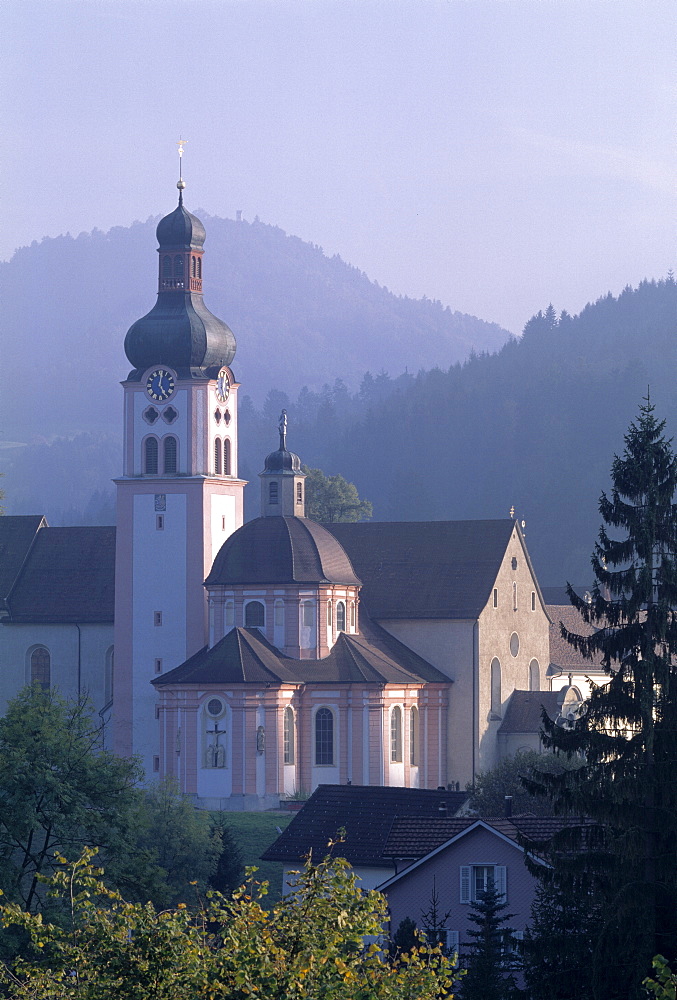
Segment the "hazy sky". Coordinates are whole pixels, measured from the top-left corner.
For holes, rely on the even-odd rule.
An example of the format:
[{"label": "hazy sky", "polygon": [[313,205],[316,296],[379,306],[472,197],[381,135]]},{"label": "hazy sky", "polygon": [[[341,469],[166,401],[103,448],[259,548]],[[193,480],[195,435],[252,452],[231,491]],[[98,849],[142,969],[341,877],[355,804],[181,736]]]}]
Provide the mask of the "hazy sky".
[{"label": "hazy sky", "polygon": [[1,108],[3,217],[0,257],[41,236],[122,225],[172,210],[178,171],[175,140],[188,138],[184,166],[187,207],[232,217],[238,208],[338,254],[396,292],[429,296],[519,332],[529,315],[552,300],[558,310],[578,311],[588,300],[675,268],[675,37],[677,6],[673,0],[156,0],[5,0],[0,6],[3,40]]}]

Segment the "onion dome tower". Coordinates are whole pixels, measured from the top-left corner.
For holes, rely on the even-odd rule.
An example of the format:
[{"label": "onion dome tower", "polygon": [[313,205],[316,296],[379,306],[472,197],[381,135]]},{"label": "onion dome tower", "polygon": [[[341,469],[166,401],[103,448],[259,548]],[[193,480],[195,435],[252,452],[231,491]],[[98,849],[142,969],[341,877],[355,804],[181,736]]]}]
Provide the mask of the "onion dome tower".
[{"label": "onion dome tower", "polygon": [[133,368],[124,383],[124,443],[122,476],[117,479],[116,599],[115,626],[116,753],[139,755],[148,776],[156,769],[160,719],[155,711],[157,698],[150,681],[197,652],[207,642],[208,610],[203,582],[225,540],[243,524],[243,481],[238,477],[237,382],[229,365],[235,355],[235,339],[229,327],[210,312],[202,301],[202,265],[205,231],[201,222],[183,207],[184,180],[179,176],[179,207],[160,221],[157,230],[160,257],[158,298],[155,307],[128,330],[124,348]]},{"label": "onion dome tower", "polygon": [[235,335],[224,322],[213,315],[204,304],[202,292],[205,229],[200,220],[186,210],[183,204],[184,180],[178,181],[179,201],[177,208],[159,222],[156,232],[158,242],[159,270],[157,302],[151,311],[132,325],[125,338],[125,352],[134,369],[129,378],[159,362],[173,368],[182,379],[194,374],[199,378],[232,363],[236,349]]}]

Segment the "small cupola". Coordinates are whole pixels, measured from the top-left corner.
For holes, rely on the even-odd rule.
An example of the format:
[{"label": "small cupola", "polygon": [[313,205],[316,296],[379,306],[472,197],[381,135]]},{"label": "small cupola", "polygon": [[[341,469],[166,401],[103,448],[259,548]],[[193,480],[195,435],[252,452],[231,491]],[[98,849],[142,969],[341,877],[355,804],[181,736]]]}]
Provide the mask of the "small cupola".
[{"label": "small cupola", "polygon": [[266,457],[263,472],[259,474],[261,481],[261,516],[290,516],[305,517],[305,475],[301,469],[301,461],[299,456],[287,450],[286,444],[287,424],[287,412],[283,409],[278,426],[280,438],[278,450],[271,453]]}]

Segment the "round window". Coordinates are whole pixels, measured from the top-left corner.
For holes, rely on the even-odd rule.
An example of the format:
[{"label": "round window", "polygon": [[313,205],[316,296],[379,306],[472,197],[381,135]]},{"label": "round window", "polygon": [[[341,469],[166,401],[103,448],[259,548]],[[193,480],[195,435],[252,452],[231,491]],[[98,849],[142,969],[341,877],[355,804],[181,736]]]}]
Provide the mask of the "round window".
[{"label": "round window", "polygon": [[207,711],[210,715],[215,717],[221,715],[223,711],[224,707],[222,701],[217,698],[213,698],[208,701],[207,706]]},{"label": "round window", "polygon": [[513,632],[510,638],[510,651],[512,656],[515,657],[519,654],[520,642],[518,634],[515,632]]}]

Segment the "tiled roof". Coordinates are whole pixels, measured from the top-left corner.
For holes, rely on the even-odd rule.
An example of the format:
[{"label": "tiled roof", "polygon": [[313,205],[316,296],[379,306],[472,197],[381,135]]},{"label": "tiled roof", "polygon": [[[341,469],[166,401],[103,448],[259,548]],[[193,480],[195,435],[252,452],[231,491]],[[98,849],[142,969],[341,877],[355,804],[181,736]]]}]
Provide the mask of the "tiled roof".
[{"label": "tiled roof", "polygon": [[19,573],[39,529],[47,523],[41,515],[28,515],[24,516],[0,516],[0,603],[6,599]]},{"label": "tiled roof", "polygon": [[[417,859],[423,857],[477,822],[479,817],[397,817],[393,823],[383,851],[384,857],[404,859]],[[481,818],[483,822],[517,843],[531,841],[540,846],[548,843],[554,835],[565,827],[580,824],[582,820],[556,817],[514,816],[510,818],[503,817]]]},{"label": "tiled roof", "polygon": [[258,629],[234,628],[211,648],[205,647],[182,664],[153,681],[156,686],[180,684],[221,683],[332,683],[419,684],[423,681],[449,684],[445,676],[396,640],[391,642],[382,637],[383,630],[369,622],[367,635],[340,634],[329,655],[321,659],[295,659],[279,652]]},{"label": "tiled roof", "polygon": [[8,600],[11,623],[106,623],[114,621],[114,603],[115,527],[42,527],[38,533]]},{"label": "tiled roof", "polygon": [[586,659],[561,636],[560,622],[570,632],[583,636],[592,635],[597,629],[585,622],[578,611],[570,604],[548,606],[548,612],[552,622],[550,629],[550,674],[560,671],[564,674],[571,672],[585,673],[589,671],[596,672],[602,669],[601,662],[601,654],[596,654],[592,660]]},{"label": "tiled roof", "polygon": [[373,619],[455,619],[476,618],[487,602],[516,522],[512,519],[463,521],[335,523],[324,525],[342,544],[363,584],[361,599]]},{"label": "tiled roof", "polygon": [[535,692],[515,690],[511,695],[505,711],[499,733],[538,733],[542,727],[542,711],[544,707],[550,719],[555,719],[558,714],[558,691],[539,691]]},{"label": "tiled roof", "polygon": [[467,799],[467,793],[394,787],[331,785],[321,785],[271,847],[262,855],[262,859],[286,862],[300,862],[311,849],[316,858],[324,856],[330,839],[335,839],[338,829],[345,828],[345,840],[335,852],[354,865],[361,864],[387,867],[391,864],[384,851],[391,827],[396,817],[413,816],[432,819],[439,816],[440,807],[446,809],[449,815],[453,815]]}]

